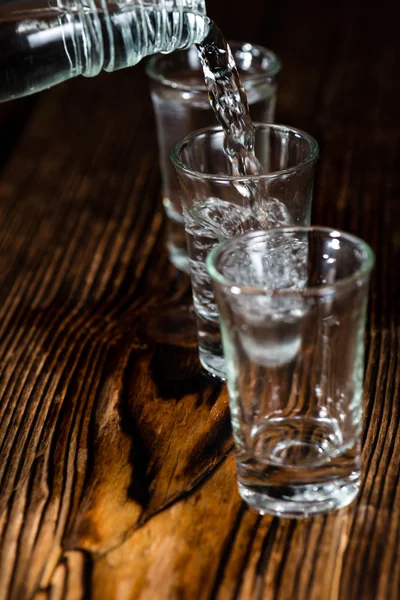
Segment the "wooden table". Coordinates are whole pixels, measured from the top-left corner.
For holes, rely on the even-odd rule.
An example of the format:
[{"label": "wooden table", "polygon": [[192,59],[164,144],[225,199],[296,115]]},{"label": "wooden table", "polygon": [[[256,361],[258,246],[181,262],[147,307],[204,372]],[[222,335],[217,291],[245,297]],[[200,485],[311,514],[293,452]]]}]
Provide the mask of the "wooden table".
[{"label": "wooden table", "polygon": [[[377,264],[373,277],[367,339],[363,448],[364,476],[360,498],[347,509],[313,520],[293,521],[260,516],[246,508],[237,495],[226,389],[202,375],[197,359],[188,281],[169,265],[163,243],[164,221],[159,199],[160,179],[152,111],[142,67],[89,80],[77,79],[40,95],[0,107],[0,599],[15,600],[242,599],[398,599],[400,595],[400,555],[399,316],[400,185],[399,150],[400,122],[398,21],[387,0],[308,2],[285,0],[268,5],[262,0],[234,3],[229,0],[208,0],[209,10],[230,38],[248,39],[272,47],[283,61],[277,120],[303,128],[316,136],[322,149],[315,191],[314,222],[345,229],[364,237],[376,250]],[[230,4],[231,18],[222,16]]]}]

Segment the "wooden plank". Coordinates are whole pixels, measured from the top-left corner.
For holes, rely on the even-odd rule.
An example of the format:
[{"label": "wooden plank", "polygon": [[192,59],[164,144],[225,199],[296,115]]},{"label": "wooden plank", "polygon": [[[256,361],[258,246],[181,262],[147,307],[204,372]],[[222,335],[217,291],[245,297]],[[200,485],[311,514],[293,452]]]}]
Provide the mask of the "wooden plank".
[{"label": "wooden plank", "polygon": [[244,506],[237,493],[225,387],[202,375],[197,358],[195,331],[188,280],[169,266],[164,247],[164,223],[159,197],[159,174],[153,116],[142,68],[68,83],[39,96],[0,107],[0,125],[0,523],[0,600],[50,600],[174,598],[348,600],[397,600],[400,594],[399,375],[399,296],[397,269],[400,245],[399,212],[399,107],[397,21],[389,16],[389,2],[298,3],[288,0],[270,7],[257,0],[244,16],[242,3],[208,1],[209,15],[215,15],[228,37],[253,40],[272,47],[283,60],[277,119],[305,128],[317,137],[321,148],[313,221],[352,231],[372,244],[378,258],[372,282],[367,339],[363,448],[364,476],[361,494],[351,507],[324,517],[297,522],[261,517]]}]

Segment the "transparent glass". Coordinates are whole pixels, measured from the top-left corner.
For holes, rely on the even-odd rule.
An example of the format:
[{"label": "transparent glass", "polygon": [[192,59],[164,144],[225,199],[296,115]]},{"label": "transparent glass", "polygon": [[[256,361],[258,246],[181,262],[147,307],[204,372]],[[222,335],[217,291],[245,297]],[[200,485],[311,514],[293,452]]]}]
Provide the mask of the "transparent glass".
[{"label": "transparent glass", "polygon": [[0,4],[0,102],[34,93],[79,75],[90,77],[98,75],[103,70],[112,71],[134,65],[144,57],[160,52],[171,52],[178,49],[184,49],[204,39],[209,29],[209,20],[206,16],[205,0],[8,0]]},{"label": "transparent glass", "polygon": [[[171,149],[178,140],[198,129],[218,124],[215,115],[211,108],[196,47],[192,47],[188,50],[170,55],[153,56],[147,64],[147,73],[150,79],[150,88],[157,126],[160,162],[162,173],[162,195],[167,219],[167,245],[171,262],[180,270],[189,272],[189,264],[182,211],[177,182],[172,165],[169,159]],[[277,87],[277,75],[280,70],[280,63],[276,55],[264,47],[234,41],[229,42],[247,94],[251,117],[254,122],[274,122]]]},{"label": "transparent glass", "polygon": [[[237,177],[231,175],[231,166],[223,150],[224,135],[221,127],[208,128],[194,133],[175,145],[171,157],[178,176],[188,248],[194,306],[197,318],[200,362],[208,372],[223,379],[226,374],[219,328],[219,317],[211,282],[206,270],[205,259],[211,249],[221,240],[249,230],[270,228],[289,224],[308,225],[310,220],[314,173],[318,152],[318,145],[314,138],[299,130],[286,126],[270,124],[255,124],[255,154],[263,166],[264,175]],[[249,206],[249,196],[256,200]]]},{"label": "transparent glass", "polygon": [[207,258],[207,267],[214,284],[220,314],[224,352],[226,357],[232,426],[235,444],[239,491],[244,500],[259,511],[285,517],[307,517],[344,506],[351,502],[358,492],[361,472],[360,457],[364,353],[364,336],[369,279],[374,260],[373,251],[362,240],[342,232],[317,227],[293,228],[246,233],[217,246]]}]

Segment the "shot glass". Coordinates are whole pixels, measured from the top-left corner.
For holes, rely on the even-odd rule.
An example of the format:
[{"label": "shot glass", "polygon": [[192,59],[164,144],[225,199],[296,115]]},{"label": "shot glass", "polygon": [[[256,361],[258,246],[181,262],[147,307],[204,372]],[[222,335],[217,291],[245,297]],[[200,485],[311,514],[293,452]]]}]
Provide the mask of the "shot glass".
[{"label": "shot glass", "polygon": [[318,144],[311,136],[295,128],[272,124],[255,124],[255,153],[263,168],[263,174],[240,177],[230,175],[231,165],[224,151],[224,134],[221,127],[212,127],[193,133],[175,145],[171,157],[179,179],[190,263],[193,301],[197,319],[199,355],[203,367],[211,374],[224,379],[226,375],[219,326],[219,317],[211,282],[206,270],[205,259],[210,250],[220,241],[248,230],[265,229],[291,224],[308,225],[310,221],[315,164],[318,156]]},{"label": "shot glass", "polygon": [[[152,100],[156,119],[160,162],[162,174],[162,197],[167,219],[167,244],[170,260],[179,269],[189,273],[188,257],[184,227],[184,223],[176,179],[169,157],[170,151],[175,143],[193,131],[211,125],[217,124],[216,118],[210,106],[196,48],[192,47],[188,50],[167,55],[161,55],[151,58],[147,66],[147,73],[149,77]],[[274,53],[263,47],[241,42],[230,42],[231,47],[247,93],[252,121],[274,122],[277,86],[276,77],[280,69],[280,62]]]},{"label": "shot glass", "polygon": [[213,281],[220,312],[223,343],[227,366],[231,418],[235,445],[239,493],[244,500],[260,512],[285,517],[305,517],[327,512],[349,504],[358,493],[361,473],[360,460],[364,355],[364,334],[370,273],[374,262],[373,252],[365,242],[349,234],[320,227],[290,227],[248,233],[226,241],[215,248],[207,259],[207,269]]}]

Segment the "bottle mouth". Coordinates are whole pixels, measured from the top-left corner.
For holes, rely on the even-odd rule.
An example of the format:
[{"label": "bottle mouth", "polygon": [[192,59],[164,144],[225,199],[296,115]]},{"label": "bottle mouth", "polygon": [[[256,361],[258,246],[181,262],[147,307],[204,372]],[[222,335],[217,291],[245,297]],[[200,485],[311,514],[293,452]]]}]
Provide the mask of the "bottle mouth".
[{"label": "bottle mouth", "polygon": [[[146,66],[146,72],[149,78],[165,86],[180,90],[184,92],[197,92],[206,93],[204,82],[201,72],[201,66],[196,47],[190,47],[189,49],[177,52],[172,55],[157,55],[150,58]],[[245,89],[273,80],[281,70],[281,62],[274,52],[262,46],[240,41],[230,41],[229,44],[231,48],[243,82]],[[189,85],[180,79],[184,70],[186,74],[193,72],[194,76]]]}]

